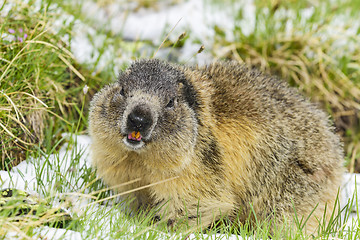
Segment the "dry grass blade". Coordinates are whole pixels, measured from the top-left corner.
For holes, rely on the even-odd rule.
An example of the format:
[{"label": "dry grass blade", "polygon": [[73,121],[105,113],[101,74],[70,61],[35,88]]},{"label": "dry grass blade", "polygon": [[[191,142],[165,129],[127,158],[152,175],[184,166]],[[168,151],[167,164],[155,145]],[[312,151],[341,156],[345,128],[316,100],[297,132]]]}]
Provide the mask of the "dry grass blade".
[{"label": "dry grass blade", "polygon": [[[25,231],[20,228],[14,222],[8,221],[6,221],[1,224],[7,231],[2,230],[0,231],[0,235],[7,236],[5,235],[11,232],[18,234],[21,238],[22,239],[26,239],[33,240],[33,238],[29,236],[27,236],[26,231]],[[2,232],[3,231],[5,232]]]},{"label": "dry grass blade", "polygon": [[10,95],[23,94],[28,96],[34,99],[44,106],[46,108],[48,108],[48,105],[46,104],[37,97],[32,94],[25,92],[11,92],[13,93],[8,93],[8,95]]},{"label": "dry grass blade", "polygon": [[176,27],[181,20],[182,19],[181,17],[178,21],[166,36],[158,48],[154,53],[152,57],[153,58],[155,57],[157,53],[162,47],[166,41],[169,37],[170,35]]},{"label": "dry grass blade", "polygon": [[8,61],[5,62],[9,62],[9,63],[6,68],[3,72],[3,73],[0,77],[0,87],[2,83],[2,82],[9,70],[16,60],[20,57],[22,52],[27,48],[27,45],[23,47],[17,54],[10,62]]},{"label": "dry grass blade", "polygon": [[5,116],[10,119],[12,120],[20,126],[22,130],[28,134],[28,135],[32,135],[32,134],[26,126],[21,122],[17,119],[12,116],[13,115],[6,114]]},{"label": "dry grass blade", "polygon": [[[123,192],[116,194],[116,195],[105,198],[89,203],[89,205],[93,205],[96,204],[109,200],[113,199],[120,196],[126,195],[130,193],[131,193],[144,189],[149,188],[149,187],[164,183],[178,178],[177,176],[175,177],[174,177],[160,181],[150,184],[146,185],[136,188]],[[113,189],[115,189],[119,186],[114,186],[110,188]],[[123,185],[122,183],[121,185]]]},{"label": "dry grass blade", "polygon": [[30,143],[24,141],[16,136],[12,133],[0,122],[0,126],[2,127],[4,131],[17,141],[18,141],[24,144],[30,146],[28,145],[32,145],[34,144]]},{"label": "dry grass blade", "polygon": [[21,121],[25,122],[25,118],[23,117],[21,113],[18,109],[16,105],[13,101],[5,92],[1,91],[0,93],[2,93],[2,94],[7,100],[11,105],[14,110],[16,114],[16,116],[18,120],[23,120]]},{"label": "dry grass blade", "polygon": [[[94,191],[89,194],[93,195],[96,195],[103,192],[116,189],[117,188],[132,184],[140,181],[141,179],[142,178],[138,178],[121,184],[116,185],[112,187],[108,187],[100,189],[101,190]],[[95,179],[98,180],[98,179],[99,178]]]},{"label": "dry grass blade", "polygon": [[72,65],[71,64],[69,61],[60,54],[58,56],[72,71],[83,81],[85,81],[85,77]]}]

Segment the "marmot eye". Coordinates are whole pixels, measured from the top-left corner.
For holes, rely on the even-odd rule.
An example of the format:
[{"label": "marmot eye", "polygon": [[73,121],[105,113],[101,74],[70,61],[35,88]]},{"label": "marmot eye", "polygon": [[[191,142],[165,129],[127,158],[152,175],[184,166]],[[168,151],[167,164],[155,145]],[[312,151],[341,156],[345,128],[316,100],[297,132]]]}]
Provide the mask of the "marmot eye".
[{"label": "marmot eye", "polygon": [[174,98],[170,99],[170,100],[166,106],[166,108],[170,108],[174,107],[175,99],[176,98]]},{"label": "marmot eye", "polygon": [[123,87],[120,91],[120,95],[123,96],[125,96],[124,88]]}]

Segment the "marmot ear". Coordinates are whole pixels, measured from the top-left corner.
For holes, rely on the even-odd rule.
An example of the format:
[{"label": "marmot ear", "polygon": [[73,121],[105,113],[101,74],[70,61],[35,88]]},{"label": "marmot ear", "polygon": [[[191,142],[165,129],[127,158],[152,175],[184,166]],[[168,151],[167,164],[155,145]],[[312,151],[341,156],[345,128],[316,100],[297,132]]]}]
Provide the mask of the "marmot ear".
[{"label": "marmot ear", "polygon": [[119,73],[117,77],[117,82],[122,82],[124,78],[125,78],[131,73],[131,69],[128,68],[124,70]]}]

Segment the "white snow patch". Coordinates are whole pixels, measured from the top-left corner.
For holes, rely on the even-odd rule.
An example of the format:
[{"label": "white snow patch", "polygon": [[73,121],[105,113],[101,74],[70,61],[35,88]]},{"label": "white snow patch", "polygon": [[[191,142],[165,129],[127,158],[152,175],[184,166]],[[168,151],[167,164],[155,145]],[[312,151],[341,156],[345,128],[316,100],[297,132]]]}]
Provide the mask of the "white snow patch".
[{"label": "white snow patch", "polygon": [[81,233],[75,231],[62,229],[47,227],[48,226],[45,226],[37,228],[33,231],[35,232],[35,236],[38,237],[39,240],[47,239],[58,240],[56,239],[76,240],[81,240],[83,239]]},{"label": "white snow patch", "polygon": [[346,222],[346,226],[350,227],[354,225],[354,224],[358,225],[357,213],[357,209],[360,205],[360,196],[359,192],[360,180],[360,174],[353,174],[346,173],[344,176],[343,185],[341,189],[341,200],[340,205],[342,209],[346,204],[351,203],[352,203],[351,208],[351,212],[348,221]]},{"label": "white snow patch", "polygon": [[[38,159],[30,158],[11,169],[10,172],[4,171],[0,171],[1,184],[2,188],[15,188],[30,192],[35,192],[40,188],[55,189],[56,181],[56,176],[67,176],[74,171],[73,167],[89,168],[90,164],[87,156],[88,152],[85,148],[89,145],[90,139],[84,136],[78,136],[77,138],[78,144],[73,146],[75,148],[75,154],[80,156],[75,166],[73,159],[74,155],[70,155],[67,150],[68,144],[63,145],[58,154],[47,157]],[[65,190],[72,191],[76,189],[80,189],[83,183],[82,181],[74,181],[80,179],[82,172],[77,172],[77,177],[69,178],[69,185],[64,187]]]}]

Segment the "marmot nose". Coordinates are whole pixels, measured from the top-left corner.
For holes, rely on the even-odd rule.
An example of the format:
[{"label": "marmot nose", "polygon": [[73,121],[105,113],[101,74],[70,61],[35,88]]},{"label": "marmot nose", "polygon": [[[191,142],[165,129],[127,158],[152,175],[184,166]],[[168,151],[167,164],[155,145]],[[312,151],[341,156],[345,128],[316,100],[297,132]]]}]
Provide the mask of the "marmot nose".
[{"label": "marmot nose", "polygon": [[152,123],[153,123],[151,114],[149,110],[145,110],[141,108],[135,108],[128,116],[127,122],[127,126],[129,130],[134,131],[138,131],[143,133],[145,132],[151,127]]}]

